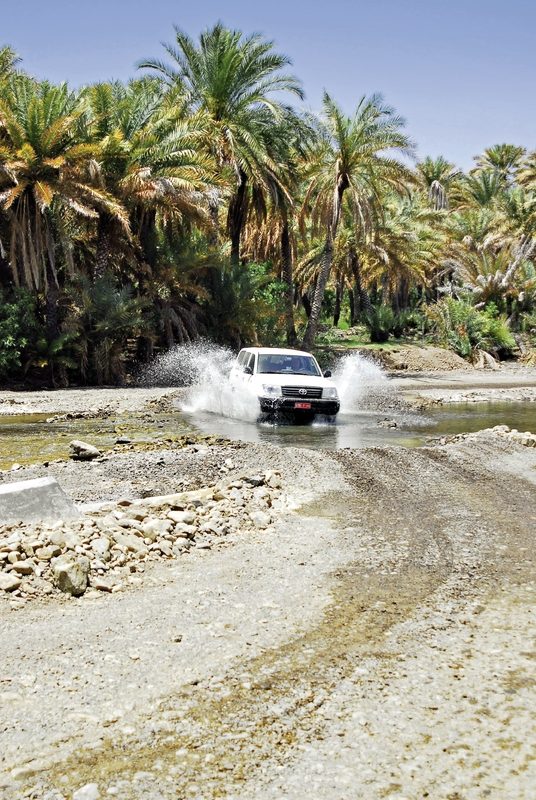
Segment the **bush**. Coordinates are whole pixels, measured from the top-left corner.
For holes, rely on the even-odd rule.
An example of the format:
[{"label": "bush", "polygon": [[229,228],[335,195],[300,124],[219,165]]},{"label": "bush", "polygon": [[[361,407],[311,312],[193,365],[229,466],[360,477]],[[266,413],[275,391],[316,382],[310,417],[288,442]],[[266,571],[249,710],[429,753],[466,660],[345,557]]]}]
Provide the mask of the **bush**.
[{"label": "bush", "polygon": [[439,342],[465,358],[475,359],[479,353],[484,352],[499,356],[506,355],[515,348],[516,342],[504,316],[497,316],[495,307],[481,312],[466,301],[449,298],[445,298],[425,310],[433,333]]},{"label": "bush", "polygon": [[31,342],[43,336],[43,330],[37,318],[35,300],[30,293],[22,289],[18,289],[8,295],[5,291],[0,290],[0,379],[13,378],[19,368],[25,363],[27,355],[27,349]]},{"label": "bush", "polygon": [[373,308],[373,310],[364,314],[364,322],[369,331],[371,343],[383,343],[387,342],[392,331],[395,320],[395,316],[390,306],[379,305]]}]

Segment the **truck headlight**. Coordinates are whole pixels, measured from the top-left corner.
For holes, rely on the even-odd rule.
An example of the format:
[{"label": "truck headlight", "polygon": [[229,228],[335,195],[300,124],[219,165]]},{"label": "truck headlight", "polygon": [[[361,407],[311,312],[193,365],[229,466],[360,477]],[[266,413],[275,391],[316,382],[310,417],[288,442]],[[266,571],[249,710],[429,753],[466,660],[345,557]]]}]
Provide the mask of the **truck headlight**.
[{"label": "truck headlight", "polygon": [[338,399],[338,393],[336,387],[329,387],[324,389],[323,393],[323,397],[326,399],[330,399],[334,400]]},{"label": "truck headlight", "polygon": [[264,396],[273,398],[277,397],[281,397],[282,393],[281,391],[281,387],[276,385],[267,385],[263,384],[262,387]]}]

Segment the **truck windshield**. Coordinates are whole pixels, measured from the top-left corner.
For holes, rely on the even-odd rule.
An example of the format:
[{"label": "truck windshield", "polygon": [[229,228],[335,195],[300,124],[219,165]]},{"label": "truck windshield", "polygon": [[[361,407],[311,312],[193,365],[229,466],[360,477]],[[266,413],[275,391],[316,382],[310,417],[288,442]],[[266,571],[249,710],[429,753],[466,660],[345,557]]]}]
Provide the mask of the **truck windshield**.
[{"label": "truck windshield", "polygon": [[258,373],[267,374],[293,374],[298,375],[321,376],[321,373],[313,357],[305,355],[299,355],[261,354],[258,358]]}]

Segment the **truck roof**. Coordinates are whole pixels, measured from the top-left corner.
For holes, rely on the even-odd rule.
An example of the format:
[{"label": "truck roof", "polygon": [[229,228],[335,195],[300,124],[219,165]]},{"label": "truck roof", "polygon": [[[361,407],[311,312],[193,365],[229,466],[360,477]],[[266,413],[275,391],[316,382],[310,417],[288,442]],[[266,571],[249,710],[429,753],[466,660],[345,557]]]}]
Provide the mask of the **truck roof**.
[{"label": "truck roof", "polygon": [[308,352],[295,349],[283,348],[252,347],[245,347],[241,350],[246,350],[253,353],[271,355],[294,355],[311,356],[312,354]]}]

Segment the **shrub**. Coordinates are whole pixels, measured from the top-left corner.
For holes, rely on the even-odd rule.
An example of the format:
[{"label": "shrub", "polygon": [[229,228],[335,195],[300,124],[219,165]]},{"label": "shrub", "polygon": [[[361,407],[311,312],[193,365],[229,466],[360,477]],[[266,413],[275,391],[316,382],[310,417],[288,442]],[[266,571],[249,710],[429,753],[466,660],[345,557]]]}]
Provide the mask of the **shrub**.
[{"label": "shrub", "polygon": [[395,319],[395,315],[390,306],[379,305],[374,307],[373,310],[364,314],[364,322],[369,331],[371,343],[383,343],[389,340],[389,336],[392,331]]},{"label": "shrub", "polygon": [[43,335],[43,330],[37,318],[35,300],[30,293],[22,289],[18,289],[8,295],[5,291],[0,290],[0,379],[12,378],[17,371],[25,362],[29,343]]},{"label": "shrub", "polygon": [[479,353],[484,352],[496,355],[504,355],[512,351],[517,344],[504,316],[497,316],[495,308],[484,311],[480,311],[466,301],[449,298],[445,298],[434,305],[426,309],[426,315],[429,321],[432,331],[439,342],[463,357],[473,359],[477,358]]}]

